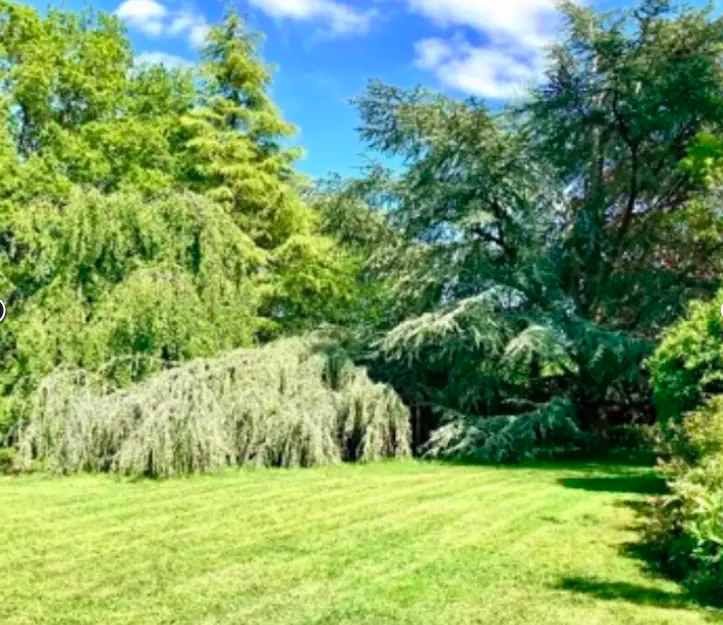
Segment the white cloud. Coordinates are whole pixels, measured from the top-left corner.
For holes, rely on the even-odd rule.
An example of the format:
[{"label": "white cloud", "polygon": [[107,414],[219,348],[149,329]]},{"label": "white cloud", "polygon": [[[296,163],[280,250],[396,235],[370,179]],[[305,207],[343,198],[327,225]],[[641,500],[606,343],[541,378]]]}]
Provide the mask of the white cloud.
[{"label": "white cloud", "polygon": [[193,47],[201,47],[205,41],[209,26],[204,15],[195,11],[192,7],[188,6],[181,10],[172,12],[164,5],[154,0],[125,0],[116,10],[116,15],[131,28],[139,30],[147,35],[156,36],[185,37]]},{"label": "white cloud", "polygon": [[146,52],[142,53],[135,58],[135,65],[142,65],[146,64],[155,65],[162,65],[170,69],[181,68],[185,68],[193,66],[193,62],[189,60],[179,56],[159,51],[155,51],[153,52]]},{"label": "white cloud", "polygon": [[462,38],[456,38],[451,41],[436,39],[421,40],[415,45],[416,59],[415,63],[419,68],[433,72],[443,84],[468,94],[498,99],[505,99],[522,96],[524,88],[534,83],[542,74],[544,67],[542,55],[523,50],[474,46]]},{"label": "white cloud", "polygon": [[206,39],[211,27],[204,23],[197,23],[190,29],[188,37],[189,37],[189,43],[196,48],[202,48],[206,42]]},{"label": "white cloud", "polygon": [[435,70],[450,59],[455,54],[450,44],[440,39],[426,39],[420,41],[415,45],[416,57],[416,64],[422,69]]},{"label": "white cloud", "polygon": [[484,45],[472,45],[465,37],[457,35],[448,40],[433,37],[416,43],[416,65],[420,68],[433,72],[443,84],[469,94],[505,99],[522,93],[521,89],[541,78],[545,63],[544,53],[553,33],[553,26],[558,16],[555,0],[405,0],[410,11],[423,15],[443,29],[465,27],[476,31],[488,42]]},{"label": "white cloud", "polygon": [[168,25],[167,30],[168,34],[174,36],[182,35],[187,37],[190,43],[195,47],[201,47],[204,43],[209,30],[209,27],[204,16],[194,12],[190,9],[186,9],[175,14]]},{"label": "white cloud", "polygon": [[258,8],[274,18],[298,21],[313,21],[322,22],[327,25],[331,32],[338,35],[364,32],[368,31],[372,19],[378,13],[375,9],[360,11],[351,6],[332,0],[248,0],[249,4]]},{"label": "white cloud", "polygon": [[556,0],[407,0],[410,10],[430,18],[441,26],[465,25],[475,28],[483,32],[507,35],[520,41],[527,45],[538,45],[545,42],[545,38],[542,32],[547,24],[547,19],[556,12]]},{"label": "white cloud", "polygon": [[164,26],[163,21],[168,12],[165,6],[162,5],[154,0],[126,0],[116,9],[116,15],[131,27],[141,31],[149,35],[157,36],[163,33]]}]

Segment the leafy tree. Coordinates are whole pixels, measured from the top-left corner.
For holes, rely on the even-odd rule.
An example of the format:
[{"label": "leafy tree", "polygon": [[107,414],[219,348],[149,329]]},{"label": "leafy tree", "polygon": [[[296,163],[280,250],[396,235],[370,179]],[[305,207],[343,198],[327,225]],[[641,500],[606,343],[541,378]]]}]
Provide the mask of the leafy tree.
[{"label": "leafy tree", "polygon": [[6,302],[10,312],[4,326],[0,345],[3,393],[15,399],[4,401],[5,419],[16,420],[28,392],[55,367],[71,365],[102,372],[117,385],[139,380],[168,363],[211,354],[219,351],[252,344],[258,324],[258,291],[252,271],[259,261],[257,249],[222,208],[197,194],[167,193],[150,202],[136,191],[103,195],[97,191],[74,191],[60,213],[54,203],[39,201],[26,207],[14,222],[12,246],[25,249],[25,253],[0,256],[0,274],[11,297]]},{"label": "leafy tree", "polygon": [[301,199],[305,183],[293,168],[296,152],[282,146],[294,129],[282,120],[268,93],[270,76],[240,18],[232,12],[210,31],[200,66],[194,70],[170,70],[156,65],[136,66],[121,23],[113,17],[88,11],[77,13],[52,10],[43,18],[32,8],[0,0],[0,255],[0,285],[9,313],[0,343],[2,410],[14,420],[37,381],[55,367],[71,365],[101,372],[116,385],[139,380],[168,363],[209,355],[342,317],[343,308],[351,305],[356,268],[351,257],[323,232],[318,214]]},{"label": "leafy tree", "polygon": [[73,184],[90,185],[108,191],[124,186],[149,189],[170,188],[175,177],[173,152],[177,145],[178,116],[192,105],[193,89],[190,73],[150,67],[134,70],[132,50],[117,19],[92,12],[76,13],[51,10],[44,19],[32,8],[3,0],[0,4],[0,56],[3,60],[0,75],[8,131],[13,138],[14,156],[6,155],[13,162],[16,176],[15,194],[3,200],[26,201],[33,197],[65,197]]},{"label": "leafy tree", "polygon": [[425,419],[420,428],[435,428],[439,414],[448,424],[434,434],[432,453],[471,453],[494,459],[521,457],[543,442],[554,445],[576,436],[576,427],[602,435],[612,421],[651,417],[649,395],[641,366],[659,330],[681,313],[690,297],[713,294],[720,266],[712,236],[700,246],[701,226],[718,233],[721,217],[696,197],[706,190],[702,178],[683,163],[703,130],[717,134],[723,120],[721,47],[723,23],[705,11],[677,10],[669,2],[650,0],[631,10],[604,16],[569,3],[563,7],[567,25],[564,38],[552,48],[547,79],[523,104],[493,115],[477,98],[461,102],[421,90],[407,92],[374,82],[359,103],[363,122],[362,135],[372,147],[407,163],[401,176],[377,168],[359,188],[364,201],[386,213],[389,226],[401,235],[393,245],[383,245],[370,263],[379,276],[392,280],[396,326],[383,333],[376,359],[378,373],[392,382]]}]

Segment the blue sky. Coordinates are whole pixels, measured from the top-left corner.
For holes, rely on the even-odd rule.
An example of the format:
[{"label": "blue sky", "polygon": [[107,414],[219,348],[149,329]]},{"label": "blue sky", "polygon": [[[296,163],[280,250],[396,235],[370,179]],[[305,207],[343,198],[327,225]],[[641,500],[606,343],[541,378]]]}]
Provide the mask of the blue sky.
[{"label": "blue sky", "polygon": [[[492,106],[521,93],[521,88],[538,78],[544,66],[542,51],[554,34],[556,19],[553,0],[234,0],[234,4],[254,29],[264,33],[263,57],[277,66],[272,92],[286,119],[296,124],[300,131],[297,141],[307,152],[300,169],[315,177],[334,170],[348,176],[363,162],[363,146],[357,138],[358,115],[348,100],[360,94],[369,78],[378,78],[395,85],[411,87],[419,83],[459,97],[474,95],[488,98]],[[67,0],[49,3],[53,6],[74,9],[87,6],[118,14],[126,23],[134,48],[141,59],[176,64],[193,63],[207,27],[221,18],[227,3],[221,0]],[[628,4],[631,0],[595,0],[595,4],[606,8]],[[48,1],[31,3],[44,9]]]}]

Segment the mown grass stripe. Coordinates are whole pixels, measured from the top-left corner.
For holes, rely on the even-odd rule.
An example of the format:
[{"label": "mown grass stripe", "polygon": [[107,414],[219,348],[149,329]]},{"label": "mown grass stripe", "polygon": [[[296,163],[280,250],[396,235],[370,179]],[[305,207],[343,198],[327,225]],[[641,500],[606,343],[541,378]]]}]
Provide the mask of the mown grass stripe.
[{"label": "mown grass stripe", "polygon": [[[675,613],[680,625],[704,625],[709,614],[691,605],[673,610],[560,590],[558,581],[587,574],[663,592],[679,592],[675,585],[649,577],[617,547],[635,533],[625,527],[630,512],[614,506],[636,494],[596,492],[564,487],[562,478],[592,476],[589,467],[499,468],[405,462],[292,471],[231,471],[212,476],[162,482],[130,483],[98,476],[54,480],[0,481],[0,518],[4,501],[13,501],[15,523],[0,526],[0,540],[11,549],[0,557],[0,573],[6,581],[0,608],[0,623],[11,625],[236,625],[322,625],[401,625],[520,625],[535,621],[535,625],[661,625]],[[45,502],[54,509],[66,511],[57,517],[42,511]],[[23,531],[18,519],[28,519],[31,527]],[[94,499],[88,507],[81,506],[84,495]],[[529,603],[524,609],[513,604],[515,600]],[[606,475],[601,466],[593,474]]]},{"label": "mown grass stripe", "polygon": [[[318,502],[323,505],[321,516],[328,518],[327,504],[339,499],[339,491],[330,488],[326,488],[315,493],[310,497],[308,493],[294,489],[292,498],[274,498],[274,493],[266,492],[263,498],[253,501],[254,504],[263,504],[267,501],[274,505],[257,508],[249,506],[249,501],[238,502],[235,498],[217,502],[212,506],[208,505],[200,506],[200,502],[193,498],[176,498],[159,503],[152,500],[139,507],[128,510],[124,507],[121,513],[116,508],[101,515],[96,514],[79,516],[74,523],[50,523],[53,533],[43,535],[43,546],[63,546],[74,540],[66,535],[69,528],[86,529],[85,538],[110,535],[128,520],[138,520],[132,527],[136,532],[183,519],[190,521],[197,520],[199,512],[207,516],[222,517],[216,524],[223,525],[222,511],[230,508],[238,511],[237,519],[251,522],[264,519],[253,518],[273,516],[285,521],[287,516],[279,513],[291,509],[291,516],[296,516],[293,506],[298,503]],[[406,489],[394,489],[395,482],[386,485],[385,494],[369,498],[355,499],[361,492],[376,493],[381,489],[374,487],[355,489],[351,496],[355,498],[354,502],[345,506],[332,506],[335,515],[361,507],[379,504],[422,490],[432,497],[443,494],[434,489],[438,487],[449,489],[448,478],[435,482],[422,478],[414,480]],[[28,525],[16,527],[9,523],[6,527],[18,541],[24,540],[24,533],[32,531]],[[108,518],[115,520],[115,526],[94,531],[89,529],[100,524]],[[11,540],[0,555],[1,566],[13,552]],[[51,542],[52,535],[60,535],[64,539],[58,542]],[[179,510],[187,511],[185,515],[176,516]],[[245,514],[242,505],[251,514]],[[346,482],[340,482],[338,486],[345,486]]]}]

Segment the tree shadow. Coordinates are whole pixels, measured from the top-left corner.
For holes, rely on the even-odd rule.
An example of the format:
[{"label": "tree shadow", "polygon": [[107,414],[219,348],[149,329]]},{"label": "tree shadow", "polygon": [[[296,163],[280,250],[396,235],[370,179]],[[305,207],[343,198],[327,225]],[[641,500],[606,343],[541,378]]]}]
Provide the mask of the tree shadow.
[{"label": "tree shadow", "polygon": [[561,454],[552,459],[525,460],[517,462],[504,463],[488,461],[472,458],[437,458],[433,459],[420,457],[428,462],[448,465],[473,466],[479,466],[510,470],[510,469],[531,470],[567,471],[585,474],[598,473],[608,475],[628,475],[632,473],[638,475],[642,472],[652,475],[652,470],[655,464],[655,457],[645,452],[622,455],[615,454],[606,454],[574,453]]},{"label": "tree shadow", "polygon": [[697,602],[683,593],[678,594],[638,585],[622,582],[609,582],[579,577],[566,577],[556,586],[562,590],[586,594],[598,599],[607,600],[620,600],[642,605],[647,605],[670,609],[682,609],[701,606]]},{"label": "tree shadow", "polygon": [[663,495],[667,489],[665,480],[651,473],[645,474],[609,476],[595,476],[576,478],[564,478],[557,481],[566,488],[579,489],[598,492],[605,492],[628,493],[644,495]]},{"label": "tree shadow", "polygon": [[659,553],[655,545],[641,540],[641,541],[633,543],[626,543],[621,546],[620,550],[623,555],[627,557],[638,561],[642,566],[644,571],[650,574],[661,577],[669,577],[660,562],[658,557]]},{"label": "tree shadow", "polygon": [[[701,608],[710,611],[714,622],[722,622],[723,606],[708,596],[692,592],[681,585],[679,593],[662,591],[658,589],[621,582],[610,582],[579,577],[569,577],[563,579],[557,586],[562,589],[588,594],[600,599],[621,600],[644,605],[651,605],[670,609]],[[660,553],[656,545],[641,536],[639,541],[625,543],[620,546],[620,552],[623,556],[637,561],[643,572],[653,579],[673,581],[682,584],[682,580],[674,575],[661,564]],[[616,506],[629,508],[634,511],[638,522],[628,529],[641,533],[646,520],[651,513],[654,499],[640,500],[636,498],[617,502]]]},{"label": "tree shadow", "polygon": [[637,529],[642,523],[643,519],[647,518],[651,511],[651,501],[648,499],[643,500],[637,499],[625,499],[627,500],[618,501],[614,504],[616,507],[627,508],[634,511],[637,519],[641,521],[636,528]]},{"label": "tree shadow", "polygon": [[616,505],[634,510],[636,522],[629,529],[639,533],[640,539],[634,542],[628,542],[621,545],[620,551],[624,556],[637,561],[645,572],[658,578],[671,579],[677,582],[682,582],[670,574],[661,563],[660,552],[656,544],[645,538],[645,526],[653,511],[655,499],[639,500],[631,500],[619,501]]}]

